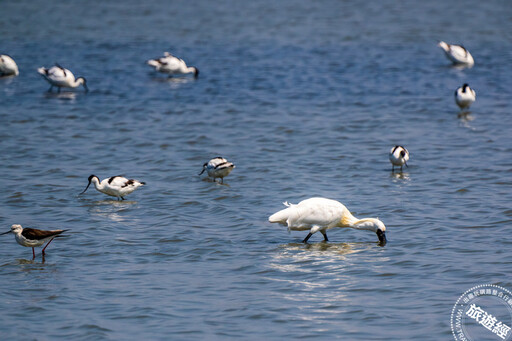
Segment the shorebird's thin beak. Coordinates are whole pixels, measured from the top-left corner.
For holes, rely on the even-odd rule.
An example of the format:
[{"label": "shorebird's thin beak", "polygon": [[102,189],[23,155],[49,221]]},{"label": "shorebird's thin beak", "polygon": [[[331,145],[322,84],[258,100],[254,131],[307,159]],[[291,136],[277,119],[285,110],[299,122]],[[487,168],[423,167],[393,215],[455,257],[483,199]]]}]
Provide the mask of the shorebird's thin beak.
[{"label": "shorebird's thin beak", "polygon": [[6,232],[0,234],[0,235],[4,235],[12,232],[11,230]]},{"label": "shorebird's thin beak", "polygon": [[387,242],[386,236],[384,231],[379,230],[376,232],[379,240],[379,242],[381,245],[385,245]]},{"label": "shorebird's thin beak", "polygon": [[86,191],[90,185],[91,183],[91,182],[90,180],[87,186],[84,191],[79,194],[80,195],[86,192]]},{"label": "shorebird's thin beak", "polygon": [[203,167],[202,171],[197,175],[199,175],[203,174],[206,168],[207,167]]},{"label": "shorebird's thin beak", "polygon": [[83,83],[83,87],[84,87],[86,93],[89,92],[88,85],[87,87],[86,83]]}]

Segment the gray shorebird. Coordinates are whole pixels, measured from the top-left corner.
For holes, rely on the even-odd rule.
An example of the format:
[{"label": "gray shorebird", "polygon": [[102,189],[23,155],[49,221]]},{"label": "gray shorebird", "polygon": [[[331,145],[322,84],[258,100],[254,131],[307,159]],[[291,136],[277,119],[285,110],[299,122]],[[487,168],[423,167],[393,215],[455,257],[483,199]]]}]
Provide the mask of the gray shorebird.
[{"label": "gray shorebird", "polygon": [[41,246],[48,241],[48,242],[42,251],[43,258],[45,254],[45,250],[54,238],[58,236],[68,230],[42,230],[30,228],[23,228],[20,224],[15,224],[11,226],[11,230],[0,234],[3,235],[9,233],[14,233],[17,243],[23,246],[27,247],[31,247],[33,252],[33,259],[35,259],[35,254],[34,247],[38,247]]}]

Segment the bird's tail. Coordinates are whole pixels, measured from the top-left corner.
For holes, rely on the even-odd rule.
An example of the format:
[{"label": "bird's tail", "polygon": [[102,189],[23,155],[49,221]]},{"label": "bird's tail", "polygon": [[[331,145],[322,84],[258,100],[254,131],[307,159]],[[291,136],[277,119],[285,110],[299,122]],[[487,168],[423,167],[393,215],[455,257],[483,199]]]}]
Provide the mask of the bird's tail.
[{"label": "bird's tail", "polygon": [[443,41],[440,41],[438,44],[438,46],[442,48],[445,52],[448,52],[449,48],[448,44]]},{"label": "bird's tail", "polygon": [[279,211],[275,213],[269,217],[269,222],[274,223],[286,224],[289,217],[291,213],[294,208],[292,207],[295,206],[287,202],[282,203],[288,208]]},{"label": "bird's tail", "polygon": [[47,71],[49,70],[45,69],[47,68],[41,67],[37,69],[38,73],[42,74],[41,75],[45,76],[47,75]]},{"label": "bird's tail", "polygon": [[151,66],[156,67],[160,66],[160,65],[159,61],[152,59],[150,60],[149,61],[148,59],[147,64]]}]

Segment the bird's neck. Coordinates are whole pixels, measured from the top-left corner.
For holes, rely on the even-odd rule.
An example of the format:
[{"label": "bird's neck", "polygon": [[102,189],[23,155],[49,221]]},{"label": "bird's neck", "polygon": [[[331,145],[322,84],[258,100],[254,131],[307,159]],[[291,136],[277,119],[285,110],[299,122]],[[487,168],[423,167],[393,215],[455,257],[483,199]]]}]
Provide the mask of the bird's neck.
[{"label": "bird's neck", "polygon": [[83,78],[79,78],[75,80],[73,86],[73,87],[77,87],[82,84],[84,83],[84,82]]},{"label": "bird's neck", "polygon": [[347,210],[340,221],[339,227],[349,227],[354,229],[363,230],[368,230],[372,231],[374,230],[373,225],[373,220],[372,218],[368,218],[358,219],[355,217]]},{"label": "bird's neck", "polygon": [[93,178],[91,181],[94,185],[97,190],[103,190],[105,187],[105,185],[99,182],[100,181],[96,178]]}]

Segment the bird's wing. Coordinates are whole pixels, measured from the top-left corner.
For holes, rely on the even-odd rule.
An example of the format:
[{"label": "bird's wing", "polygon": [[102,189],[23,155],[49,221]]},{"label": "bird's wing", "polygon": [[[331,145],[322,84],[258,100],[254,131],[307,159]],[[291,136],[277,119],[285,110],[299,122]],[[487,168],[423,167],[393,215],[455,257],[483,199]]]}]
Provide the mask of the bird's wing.
[{"label": "bird's wing", "polygon": [[319,203],[317,204],[313,203],[308,205],[298,205],[296,208],[296,214],[290,217],[289,219],[291,226],[303,227],[310,226],[317,226],[324,227],[336,225],[340,220],[343,213],[338,206],[324,203]]},{"label": "bird's wing", "polygon": [[161,58],[160,61],[164,66],[165,64],[165,68],[174,70],[175,69],[179,69],[181,65],[181,61],[180,59],[173,56],[167,56],[169,57]]},{"label": "bird's wing", "polygon": [[459,60],[463,60],[467,58],[467,51],[463,46],[455,45],[450,45],[450,51],[453,57]]},{"label": "bird's wing", "polygon": [[67,78],[67,74],[65,70],[65,69],[62,68],[57,66],[54,66],[47,70],[47,77],[52,79],[55,80],[64,80]]},{"label": "bird's wing", "polygon": [[113,176],[108,179],[108,184],[112,187],[124,187],[124,186],[129,180],[126,178],[122,176]]},{"label": "bird's wing", "polygon": [[54,230],[48,231],[29,228],[24,228],[21,234],[26,238],[32,240],[41,240],[50,237],[55,236],[65,231],[63,230]]}]

